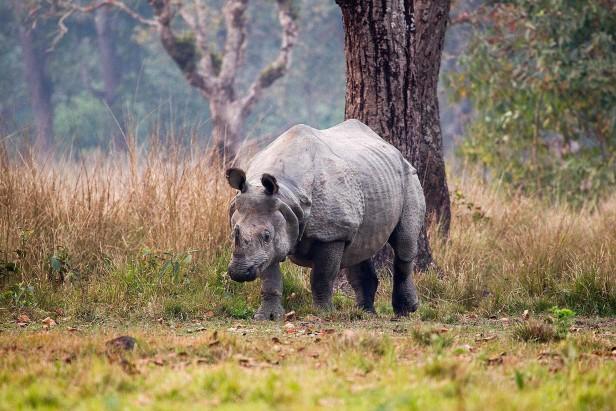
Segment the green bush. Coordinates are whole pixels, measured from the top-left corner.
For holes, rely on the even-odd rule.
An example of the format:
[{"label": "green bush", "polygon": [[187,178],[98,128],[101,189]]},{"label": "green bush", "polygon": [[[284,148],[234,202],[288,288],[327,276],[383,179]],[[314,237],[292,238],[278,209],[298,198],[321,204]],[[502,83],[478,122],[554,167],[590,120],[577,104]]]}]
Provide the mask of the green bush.
[{"label": "green bush", "polygon": [[470,18],[474,34],[468,51],[461,60],[461,71],[452,74],[448,81],[456,99],[470,98],[476,112],[467,132],[467,137],[459,148],[459,153],[468,161],[483,166],[490,176],[526,192],[537,193],[547,198],[581,204],[589,200],[595,201],[616,184],[616,31],[616,7],[612,2],[601,0],[578,2],[567,0],[514,0],[495,2]]}]

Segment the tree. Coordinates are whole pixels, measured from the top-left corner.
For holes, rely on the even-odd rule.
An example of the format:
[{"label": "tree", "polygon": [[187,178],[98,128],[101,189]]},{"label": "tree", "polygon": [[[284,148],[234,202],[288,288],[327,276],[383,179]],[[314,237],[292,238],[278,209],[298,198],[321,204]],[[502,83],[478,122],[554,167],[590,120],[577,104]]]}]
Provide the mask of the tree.
[{"label": "tree", "polygon": [[[212,143],[222,158],[230,159],[236,154],[240,141],[241,127],[265,89],[269,87],[286,73],[291,61],[291,52],[297,38],[296,14],[292,7],[292,0],[276,0],[279,22],[282,28],[281,46],[275,59],[261,71],[244,94],[240,95],[236,88],[236,79],[239,67],[243,64],[247,40],[247,25],[246,12],[249,0],[225,0],[222,10],[225,29],[225,39],[221,52],[216,52],[215,41],[210,40],[208,34],[207,8],[205,0],[196,0],[186,6],[172,0],[148,0],[154,16],[153,20],[143,16],[119,0],[99,0],[87,6],[80,6],[75,2],[69,1],[64,4],[68,14],[78,11],[85,12],[92,12],[105,7],[112,6],[126,13],[142,24],[153,28],[158,31],[161,43],[168,55],[172,58],[184,75],[187,82],[201,93],[208,101],[212,118]],[[177,26],[182,27],[183,32],[177,33]]]},{"label": "tree", "polygon": [[115,37],[110,22],[111,19],[109,7],[102,7],[95,13],[94,21],[96,32],[98,51],[99,49],[101,73],[103,82],[103,90],[100,94],[102,98],[109,107],[112,106],[117,96],[117,89],[119,85],[121,72],[118,69],[119,64],[114,45]]},{"label": "tree", "polygon": [[461,61],[461,70],[450,77],[457,98],[470,98],[476,112],[460,151],[464,158],[483,167],[499,180],[509,184],[517,190],[537,194],[547,199],[566,200],[578,205],[598,200],[616,185],[616,16],[616,2],[609,0],[592,0],[581,2],[565,0],[516,0],[495,2],[463,16],[463,21],[470,23],[474,33],[470,46]]},{"label": "tree", "polygon": [[32,11],[26,10],[25,5],[15,1],[13,5],[14,11],[19,22],[19,40],[21,48],[24,71],[35,121],[36,131],[35,143],[41,150],[46,151],[52,146],[54,137],[53,130],[53,108],[51,100],[52,94],[52,84],[46,71],[47,59],[47,52],[45,46],[44,34],[39,25],[34,24]]},{"label": "tree", "polygon": [[[344,24],[347,83],[345,117],[359,119],[400,150],[417,170],[425,194],[427,209],[426,226],[432,220],[439,224],[441,234],[448,234],[450,219],[450,204],[442,150],[442,142],[437,94],[437,86],[442,50],[450,5],[450,0],[336,0],[342,11]],[[420,240],[416,268],[424,270],[433,263],[425,228]]]}]

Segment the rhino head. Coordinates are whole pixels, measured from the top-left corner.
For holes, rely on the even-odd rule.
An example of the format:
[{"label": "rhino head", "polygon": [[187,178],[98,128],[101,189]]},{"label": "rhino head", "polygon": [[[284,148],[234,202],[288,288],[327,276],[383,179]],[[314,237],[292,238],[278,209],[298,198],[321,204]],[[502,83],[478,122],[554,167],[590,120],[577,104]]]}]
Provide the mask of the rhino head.
[{"label": "rhino head", "polygon": [[226,176],[230,186],[240,191],[231,204],[229,212],[233,244],[233,252],[232,259],[228,268],[228,273],[232,280],[242,282],[255,280],[265,269],[284,260],[291,252],[298,240],[300,233],[301,209],[294,210],[285,202],[276,178],[269,174],[263,174],[259,184],[247,182],[245,171],[237,168],[227,169]]}]

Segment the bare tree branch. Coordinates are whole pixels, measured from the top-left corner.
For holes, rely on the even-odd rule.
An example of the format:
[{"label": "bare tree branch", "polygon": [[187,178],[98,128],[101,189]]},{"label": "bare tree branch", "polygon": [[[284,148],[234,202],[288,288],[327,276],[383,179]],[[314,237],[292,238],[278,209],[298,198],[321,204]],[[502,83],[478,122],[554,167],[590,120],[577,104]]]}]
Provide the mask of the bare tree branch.
[{"label": "bare tree branch", "polygon": [[171,27],[171,23],[175,14],[175,9],[173,8],[171,0],[148,0],[157,18],[158,29],[162,45],[184,74],[190,85],[197,88],[202,91],[206,97],[210,98],[212,91],[212,78],[200,74],[197,62],[201,60],[200,52],[196,46],[194,37],[189,35],[181,37],[175,35]]},{"label": "bare tree branch", "polygon": [[49,53],[55,50],[56,45],[57,45],[68,31],[68,29],[64,23],[67,18],[71,16],[74,12],[74,10],[70,10],[63,14],[60,18],[57,23],[58,27],[58,31],[52,40],[50,45],[46,52]]},{"label": "bare tree branch", "polygon": [[182,7],[179,11],[181,17],[195,35],[195,43],[200,53],[199,53],[201,57],[198,64],[198,71],[206,78],[214,78],[215,76],[210,48],[207,39],[207,33],[206,29],[207,25],[205,15],[205,6],[203,2],[198,0],[193,0],[192,7]]},{"label": "bare tree branch", "polygon": [[100,8],[107,6],[111,6],[120,10],[136,21],[143,25],[153,27],[157,27],[157,22],[154,20],[146,18],[128,6],[122,0],[97,0],[86,6],[80,6],[73,3],[75,2],[68,0],[70,1],[60,1],[61,5],[66,3],[70,9],[84,13],[90,13]]},{"label": "bare tree branch", "polygon": [[154,27],[157,26],[156,21],[143,17],[120,0],[97,0],[85,6],[80,5],[75,3],[74,0],[60,0],[53,3],[54,9],[63,11],[63,13],[58,20],[58,30],[51,42],[49,47],[46,51],[47,53],[52,52],[68,31],[68,29],[65,24],[65,20],[76,12],[84,13],[91,13],[103,7],[110,6],[117,8],[141,24]]},{"label": "bare tree branch", "polygon": [[242,112],[248,112],[262,94],[262,91],[270,86],[285,74],[289,67],[291,62],[291,51],[297,39],[298,33],[298,28],[295,20],[296,18],[292,9],[292,0],[277,0],[278,10],[278,18],[282,28],[282,38],[281,45],[278,56],[270,65],[263,69],[246,94],[242,99],[238,101]]},{"label": "bare tree branch", "polygon": [[232,90],[232,86],[237,73],[237,69],[242,64],[245,52],[246,44],[246,22],[245,13],[248,1],[246,0],[228,0],[223,7],[223,14],[225,22],[226,32],[226,39],[224,49],[224,53],[219,78],[220,85],[224,88],[228,88]]}]

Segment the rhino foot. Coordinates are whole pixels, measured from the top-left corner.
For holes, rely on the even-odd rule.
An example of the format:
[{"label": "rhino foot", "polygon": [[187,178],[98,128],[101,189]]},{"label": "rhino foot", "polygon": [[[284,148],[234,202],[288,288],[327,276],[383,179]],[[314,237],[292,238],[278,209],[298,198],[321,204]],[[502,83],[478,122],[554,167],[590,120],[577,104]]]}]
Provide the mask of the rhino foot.
[{"label": "rhino foot", "polygon": [[265,321],[269,320],[274,321],[279,321],[283,319],[285,311],[281,304],[277,302],[273,303],[263,302],[259,308],[254,316],[254,319],[260,321]]},{"label": "rhino foot", "polygon": [[415,294],[411,292],[403,292],[399,293],[394,293],[392,300],[392,304],[394,311],[395,315],[399,317],[404,317],[409,315],[417,310],[419,306],[419,302]]}]

